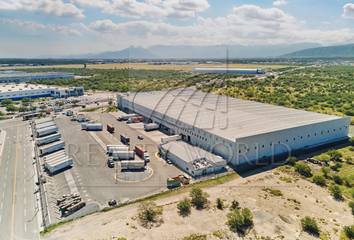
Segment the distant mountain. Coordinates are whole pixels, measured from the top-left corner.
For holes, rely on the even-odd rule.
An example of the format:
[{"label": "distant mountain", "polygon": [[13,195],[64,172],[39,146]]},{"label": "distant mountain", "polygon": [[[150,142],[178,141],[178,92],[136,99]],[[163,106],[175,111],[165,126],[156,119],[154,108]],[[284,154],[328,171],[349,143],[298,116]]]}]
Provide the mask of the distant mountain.
[{"label": "distant mountain", "polygon": [[307,49],[283,55],[283,57],[291,58],[304,57],[354,57],[354,44],[349,44],[347,45],[343,45],[324,47],[320,47]]},{"label": "distant mountain", "polygon": [[235,45],[226,45],[204,46],[188,46],[184,45],[174,46],[166,46],[158,45],[149,47],[146,49],[154,54],[159,56],[162,58],[226,58],[226,51],[228,51],[228,58],[268,58],[275,57],[296,51],[316,47],[321,47],[322,45],[315,43],[299,43],[301,44],[277,45],[249,46]]}]

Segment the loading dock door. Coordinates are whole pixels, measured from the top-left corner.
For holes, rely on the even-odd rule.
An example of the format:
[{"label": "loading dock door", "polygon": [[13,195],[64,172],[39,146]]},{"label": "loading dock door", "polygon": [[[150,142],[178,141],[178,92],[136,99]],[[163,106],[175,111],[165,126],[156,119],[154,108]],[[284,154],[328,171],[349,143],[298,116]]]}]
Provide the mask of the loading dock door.
[{"label": "loading dock door", "polygon": [[188,134],[188,140],[186,141],[191,142],[191,138]]}]

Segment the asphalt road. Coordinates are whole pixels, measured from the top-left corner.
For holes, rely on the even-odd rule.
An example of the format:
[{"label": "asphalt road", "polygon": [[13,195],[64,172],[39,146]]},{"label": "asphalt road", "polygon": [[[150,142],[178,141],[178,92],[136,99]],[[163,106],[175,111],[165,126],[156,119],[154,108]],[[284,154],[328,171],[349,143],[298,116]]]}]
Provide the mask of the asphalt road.
[{"label": "asphalt road", "polygon": [[8,240],[39,239],[37,213],[39,204],[36,200],[34,193],[35,189],[34,185],[34,169],[31,145],[30,142],[31,134],[28,122],[24,122],[20,120],[8,120],[0,122],[0,125],[6,133],[6,137],[0,162],[0,239]]}]

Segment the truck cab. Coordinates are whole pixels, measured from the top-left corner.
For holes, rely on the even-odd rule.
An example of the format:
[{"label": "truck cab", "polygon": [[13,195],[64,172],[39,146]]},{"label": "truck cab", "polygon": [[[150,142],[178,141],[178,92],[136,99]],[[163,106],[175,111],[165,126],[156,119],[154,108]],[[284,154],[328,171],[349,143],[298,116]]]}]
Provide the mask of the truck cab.
[{"label": "truck cab", "polygon": [[150,158],[148,153],[146,151],[144,154],[144,159],[146,162],[150,162]]}]

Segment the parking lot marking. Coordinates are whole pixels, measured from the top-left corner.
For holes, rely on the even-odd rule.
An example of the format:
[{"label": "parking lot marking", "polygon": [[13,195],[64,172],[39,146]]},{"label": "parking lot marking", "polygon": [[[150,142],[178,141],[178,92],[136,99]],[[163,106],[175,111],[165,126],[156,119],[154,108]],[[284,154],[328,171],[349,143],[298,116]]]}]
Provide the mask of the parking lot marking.
[{"label": "parking lot marking", "polygon": [[7,178],[7,174],[5,174],[5,180]]},{"label": "parking lot marking", "polygon": [[26,198],[24,198],[24,204],[26,204]]},{"label": "parking lot marking", "polygon": [[26,216],[26,209],[24,209],[24,216]]},{"label": "parking lot marking", "polygon": [[5,182],[4,185],[4,189],[6,185],[6,184]]},{"label": "parking lot marking", "polygon": [[1,210],[3,207],[3,201],[1,204]]},{"label": "parking lot marking", "polygon": [[4,198],[4,193],[3,191],[2,198]]}]

